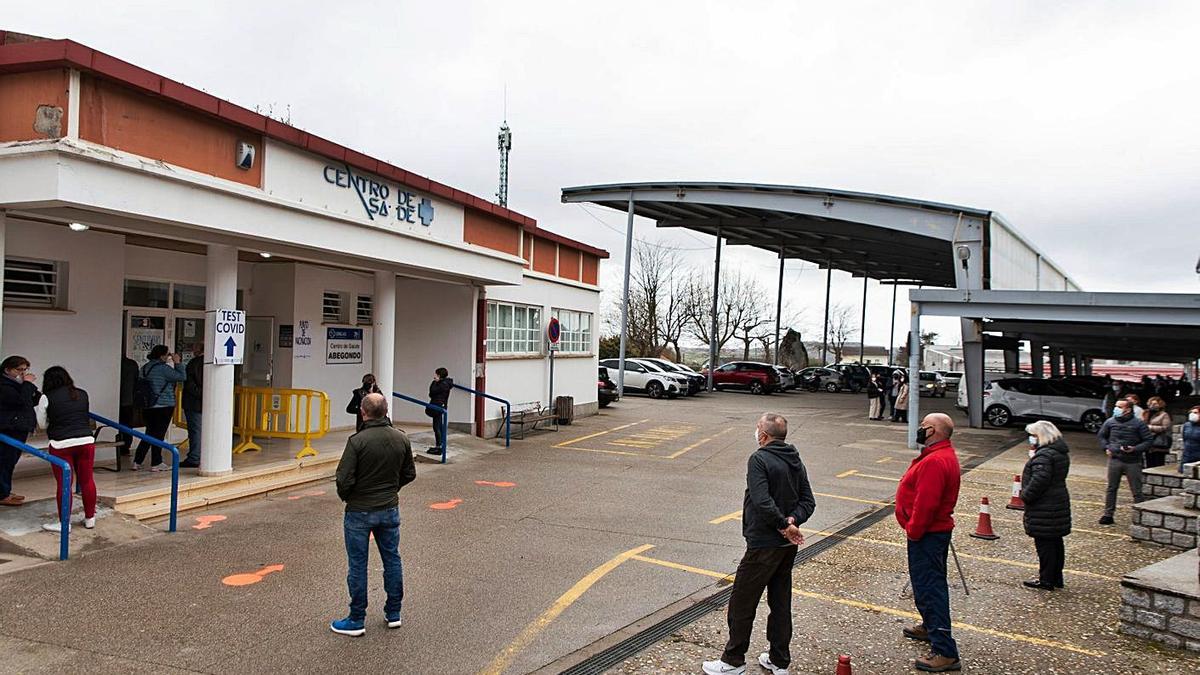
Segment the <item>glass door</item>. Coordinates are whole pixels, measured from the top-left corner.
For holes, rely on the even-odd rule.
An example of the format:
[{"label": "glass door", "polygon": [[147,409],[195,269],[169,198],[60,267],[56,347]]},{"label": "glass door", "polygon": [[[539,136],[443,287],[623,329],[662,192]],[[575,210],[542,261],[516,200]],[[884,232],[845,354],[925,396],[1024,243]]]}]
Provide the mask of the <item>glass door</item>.
[{"label": "glass door", "polygon": [[182,363],[186,364],[193,356],[201,353],[205,347],[203,343],[205,336],[205,321],[203,313],[185,312],[175,311],[174,316],[174,351],[182,356]]},{"label": "glass door", "polygon": [[126,354],[140,364],[145,362],[150,351],[155,345],[166,344],[167,337],[166,333],[167,321],[166,312],[159,312],[140,310],[128,310],[126,314]]}]

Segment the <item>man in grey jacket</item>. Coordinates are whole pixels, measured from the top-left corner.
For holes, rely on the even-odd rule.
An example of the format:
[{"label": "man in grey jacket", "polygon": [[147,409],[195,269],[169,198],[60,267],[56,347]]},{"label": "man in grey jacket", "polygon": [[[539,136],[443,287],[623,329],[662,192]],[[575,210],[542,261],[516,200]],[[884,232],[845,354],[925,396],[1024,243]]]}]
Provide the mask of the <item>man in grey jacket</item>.
[{"label": "man in grey jacket", "polygon": [[789,647],[792,634],[791,599],[792,571],[798,546],[805,541],[798,527],[809,519],[815,510],[815,501],[805,468],[795,447],[786,443],[787,420],[778,414],[766,413],[757,421],[755,433],[756,450],[749,458],[742,520],[747,549],[737,569],[728,610],[729,639],[720,660],[704,662],[703,671],[710,675],[740,675],[745,672],[745,655],[749,647],[756,611],[764,589],[767,593],[769,612],[766,630],[771,651],[759,654],[758,663],[775,675],[785,675],[791,660]]},{"label": "man in grey jacket", "polygon": [[400,628],[403,593],[403,575],[401,559],[398,550],[400,517],[398,507],[398,491],[416,478],[415,467],[410,443],[404,432],[394,428],[387,416],[387,400],[382,394],[372,393],[363,398],[360,409],[364,421],[362,429],[349,438],[336,472],[337,494],[346,504],[344,518],[344,536],[348,559],[347,583],[351,599],[349,616],[331,623],[332,632],[356,637],[364,634],[367,603],[367,563],[369,552],[369,539],[373,534],[383,565],[384,586],[387,596],[384,612],[388,628]]},{"label": "man in grey jacket", "polygon": [[1113,416],[1105,422],[1097,434],[1108,456],[1107,488],[1104,513],[1098,523],[1102,525],[1112,525],[1116,506],[1117,494],[1122,476],[1127,478],[1135,502],[1143,502],[1142,489],[1142,469],[1144,453],[1151,447],[1153,435],[1147,426],[1134,411],[1135,405],[1127,399],[1120,399],[1115,402]]}]

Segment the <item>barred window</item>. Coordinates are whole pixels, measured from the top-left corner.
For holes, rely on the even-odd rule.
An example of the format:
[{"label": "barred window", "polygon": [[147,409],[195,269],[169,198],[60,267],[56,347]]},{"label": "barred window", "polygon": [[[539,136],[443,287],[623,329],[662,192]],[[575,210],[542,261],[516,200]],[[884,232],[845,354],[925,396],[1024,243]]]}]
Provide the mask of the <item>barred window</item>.
[{"label": "barred window", "polygon": [[580,353],[584,354],[592,352],[592,314],[583,312],[561,309],[555,309],[552,314],[560,323],[560,333],[559,348],[560,353]]},{"label": "barred window", "polygon": [[373,324],[373,301],[371,296],[358,295],[356,305],[356,320],[358,325]]},{"label": "barred window", "polygon": [[17,258],[6,258],[4,268],[4,283],[3,302],[6,307],[23,307],[49,309],[67,309],[67,262]]},{"label": "barred window", "polygon": [[335,291],[325,291],[323,294],[323,315],[322,319],[324,323],[338,323],[343,324],[348,323],[348,306],[346,294]]},{"label": "barred window", "polygon": [[542,350],[542,336],[541,309],[538,307],[499,302],[489,302],[487,318],[487,351],[489,355],[540,354]]}]

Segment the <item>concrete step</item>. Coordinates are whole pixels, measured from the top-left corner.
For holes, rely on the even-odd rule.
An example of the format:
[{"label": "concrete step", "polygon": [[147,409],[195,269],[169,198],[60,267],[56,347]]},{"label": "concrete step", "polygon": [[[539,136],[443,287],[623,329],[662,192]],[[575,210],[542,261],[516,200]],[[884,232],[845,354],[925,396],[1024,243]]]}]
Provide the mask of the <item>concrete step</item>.
[{"label": "concrete step", "polygon": [[[335,474],[339,456],[319,456],[314,458],[281,462],[221,476],[200,478],[181,483],[179,490],[178,513],[219,503],[251,497],[329,478]],[[168,515],[170,508],[170,487],[166,486],[130,492],[118,496],[111,502],[115,510],[142,521]]]},{"label": "concrete step", "polygon": [[1133,505],[1133,514],[1130,532],[1131,537],[1136,540],[1182,550],[1194,548],[1197,543],[1197,525],[1200,512],[1189,508],[1190,500],[1183,495],[1174,495],[1147,501]]},{"label": "concrete step", "polygon": [[1160,467],[1148,468],[1143,470],[1143,494],[1149,497],[1163,497],[1181,494],[1189,487],[1200,486],[1200,481],[1190,475],[1179,472],[1177,463],[1170,463]]},{"label": "concrete step", "polygon": [[1174,648],[1181,648],[1200,653],[1200,578],[1197,557],[1189,551],[1130,573],[1121,579],[1122,601],[1119,614],[1122,633],[1149,640]]}]

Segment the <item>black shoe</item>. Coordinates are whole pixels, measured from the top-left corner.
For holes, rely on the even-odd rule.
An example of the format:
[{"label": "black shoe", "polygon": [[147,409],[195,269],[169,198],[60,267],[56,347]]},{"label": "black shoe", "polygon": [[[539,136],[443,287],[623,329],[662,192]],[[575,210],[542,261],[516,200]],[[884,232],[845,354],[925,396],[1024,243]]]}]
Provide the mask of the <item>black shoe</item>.
[{"label": "black shoe", "polygon": [[1098,522],[1101,525],[1110,525],[1114,524],[1114,519],[1110,516],[1105,515],[1101,517]]},{"label": "black shoe", "polygon": [[179,464],[180,468],[199,468],[201,464],[197,463],[199,462],[195,463],[185,461]]},{"label": "black shoe", "polygon": [[435,447],[431,447],[426,450],[426,454],[441,455],[442,453],[442,449]]},{"label": "black shoe", "polygon": [[1051,591],[1055,589],[1055,586],[1051,584],[1046,584],[1038,580],[1028,580],[1022,582],[1023,586],[1031,589]]}]

